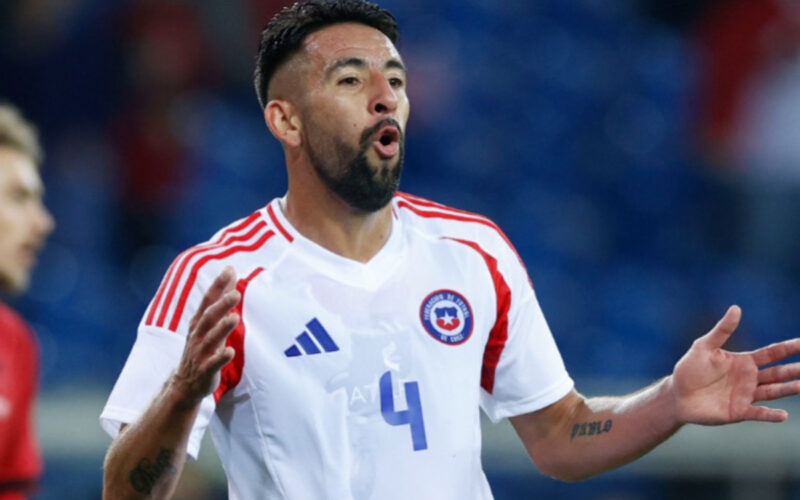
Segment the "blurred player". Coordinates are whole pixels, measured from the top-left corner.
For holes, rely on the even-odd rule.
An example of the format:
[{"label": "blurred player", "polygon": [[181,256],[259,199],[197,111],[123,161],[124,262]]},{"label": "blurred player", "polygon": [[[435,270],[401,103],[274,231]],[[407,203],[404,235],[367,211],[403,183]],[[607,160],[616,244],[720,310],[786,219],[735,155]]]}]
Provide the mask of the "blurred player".
[{"label": "blurred player", "polygon": [[534,462],[546,473],[569,481],[590,476],[640,457],[686,423],[718,424],[747,420],[783,421],[786,412],[753,406],[752,402],[798,394],[797,367],[757,368],[800,351],[800,339],[738,355],[720,349],[739,323],[740,310],[733,306],[709,333],[697,340],[669,377],[631,396],[587,399],[574,390],[523,266],[507,239],[491,220],[396,191],[403,165],[405,128],[409,114],[405,66],[395,46],[398,28],[388,11],[359,0],[301,2],[277,14],[263,32],[256,74],[256,89],[268,127],[284,148],[289,180],[287,195],[222,230],[209,242],[187,250],[174,261],[143,318],[135,344],[101,416],[102,426],[116,438],[106,457],[104,487],[106,498],[167,498],[174,490],[187,454],[196,457],[203,433],[209,425],[226,474],[231,499],[492,499],[481,465],[480,408],[494,420],[510,418]]},{"label": "blurred player", "polygon": [[[38,252],[54,225],[52,218],[42,203],[43,189],[38,169],[42,156],[35,129],[12,106],[0,104],[0,291],[15,294],[25,290]],[[38,380],[38,353],[35,339],[25,321],[7,306],[0,302],[0,500],[17,500],[25,498],[35,487],[41,473],[42,465],[34,427],[34,403]]]}]

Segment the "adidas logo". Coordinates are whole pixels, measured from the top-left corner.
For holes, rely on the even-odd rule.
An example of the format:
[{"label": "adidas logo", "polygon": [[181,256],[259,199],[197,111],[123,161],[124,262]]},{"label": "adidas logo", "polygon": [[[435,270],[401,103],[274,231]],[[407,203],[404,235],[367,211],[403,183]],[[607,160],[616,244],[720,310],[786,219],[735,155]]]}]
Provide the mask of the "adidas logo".
[{"label": "adidas logo", "polygon": [[338,351],[339,348],[318,320],[315,318],[306,324],[307,330],[296,337],[296,343],[284,351],[285,356],[290,357],[300,356],[304,353],[309,355],[318,354],[323,350],[328,353]]}]

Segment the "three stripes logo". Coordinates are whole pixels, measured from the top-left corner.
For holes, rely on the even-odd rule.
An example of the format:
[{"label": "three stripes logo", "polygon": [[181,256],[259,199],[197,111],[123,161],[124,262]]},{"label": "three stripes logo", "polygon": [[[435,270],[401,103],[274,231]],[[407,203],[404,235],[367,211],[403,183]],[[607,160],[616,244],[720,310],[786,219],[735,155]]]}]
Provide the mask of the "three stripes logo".
[{"label": "three stripes logo", "polygon": [[311,321],[306,324],[306,330],[296,337],[296,343],[284,351],[285,356],[290,357],[295,357],[300,356],[304,353],[310,355],[318,354],[323,351],[327,353],[338,351],[340,349],[319,321],[315,317]]}]

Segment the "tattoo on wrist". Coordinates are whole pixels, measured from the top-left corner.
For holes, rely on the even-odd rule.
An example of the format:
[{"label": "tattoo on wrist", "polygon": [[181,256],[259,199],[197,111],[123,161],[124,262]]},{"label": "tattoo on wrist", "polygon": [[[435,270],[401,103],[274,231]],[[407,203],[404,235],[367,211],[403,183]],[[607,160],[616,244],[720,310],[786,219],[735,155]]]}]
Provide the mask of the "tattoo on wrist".
[{"label": "tattoo on wrist", "polygon": [[613,424],[612,420],[610,418],[604,422],[599,421],[579,423],[574,424],[570,436],[570,440],[574,439],[576,436],[597,435],[610,432]]},{"label": "tattoo on wrist", "polygon": [[132,470],[129,476],[131,485],[136,492],[144,494],[150,494],[157,483],[165,472],[175,473],[176,469],[171,462],[173,451],[165,448],[162,448],[153,462],[145,458],[140,460],[135,469]]}]

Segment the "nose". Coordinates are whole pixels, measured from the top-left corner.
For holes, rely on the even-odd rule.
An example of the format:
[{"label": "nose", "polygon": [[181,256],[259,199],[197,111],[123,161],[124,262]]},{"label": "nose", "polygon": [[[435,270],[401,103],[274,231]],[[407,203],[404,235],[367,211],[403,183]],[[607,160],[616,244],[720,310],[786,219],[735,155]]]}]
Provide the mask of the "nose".
[{"label": "nose", "polygon": [[53,231],[55,227],[55,222],[53,216],[43,204],[39,204],[36,211],[36,227],[40,234],[45,237]]},{"label": "nose", "polygon": [[371,77],[373,90],[369,105],[370,112],[374,114],[388,114],[392,113],[397,109],[399,100],[396,92],[389,82],[385,75],[377,71]]}]

